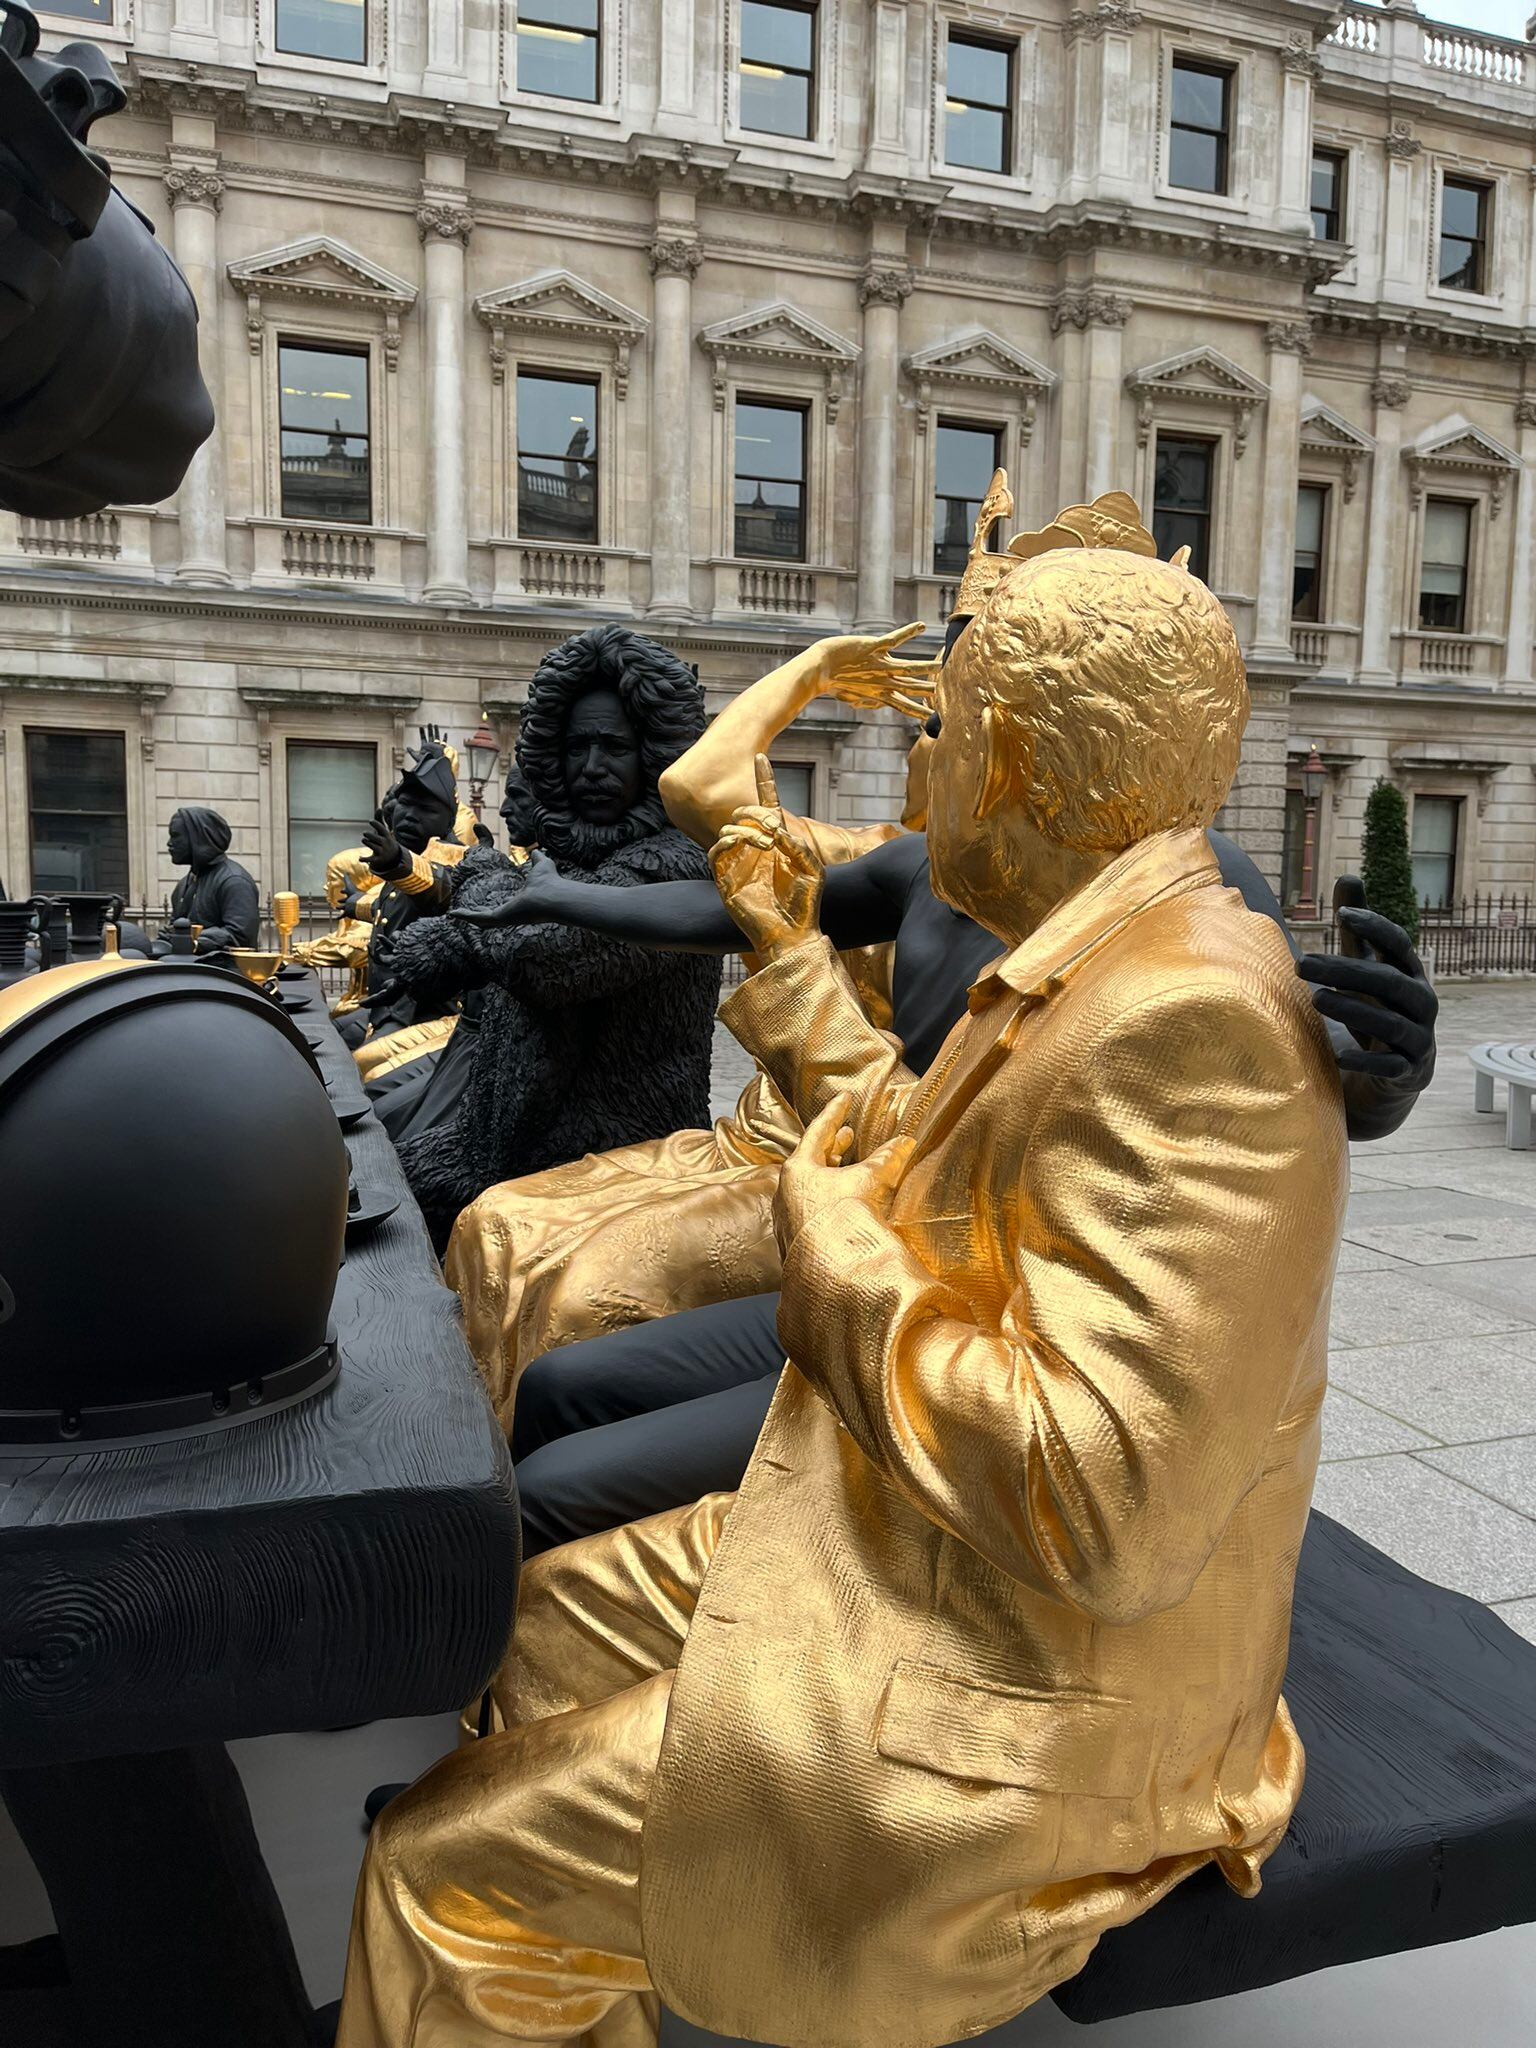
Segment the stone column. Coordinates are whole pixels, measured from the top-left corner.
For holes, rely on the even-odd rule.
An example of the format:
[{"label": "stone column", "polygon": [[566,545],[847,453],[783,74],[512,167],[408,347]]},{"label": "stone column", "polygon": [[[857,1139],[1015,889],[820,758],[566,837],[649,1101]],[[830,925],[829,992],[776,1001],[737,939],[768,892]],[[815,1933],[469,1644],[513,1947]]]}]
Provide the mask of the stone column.
[{"label": "stone column", "polygon": [[427,376],[427,578],[422,599],[436,605],[464,605],[473,602],[468,581],[466,443],[468,430],[465,385],[466,245],[474,223],[463,192],[424,189],[416,218],[425,249],[424,311]]},{"label": "stone column", "polygon": [[172,162],[164,177],[174,211],[174,253],[196,300],[199,318],[198,349],[200,368],[215,404],[216,427],[193,458],[176,498],[181,550],[175,580],[191,584],[227,585],[231,580],[227,563],[222,418],[222,382],[219,350],[220,274],[218,256],[217,218],[225,189],[214,156]]},{"label": "stone column", "polygon": [[876,255],[867,263],[859,291],[863,314],[859,428],[859,547],[855,631],[884,632],[894,623],[895,464],[900,352],[900,307],[912,289],[912,272],[904,260]]},{"label": "stone column", "polygon": [[1293,660],[1290,630],[1301,401],[1301,364],[1312,348],[1311,328],[1305,320],[1272,322],[1267,328],[1269,385],[1261,491],[1261,534],[1256,611],[1251,656],[1262,663]]},{"label": "stone column", "polygon": [[1504,682],[1529,685],[1533,679],[1532,647],[1533,635],[1533,578],[1536,574],[1536,396],[1526,395],[1518,399],[1515,410],[1521,466],[1515,494],[1510,596],[1504,667]]},{"label": "stone column", "polygon": [[1372,465],[1360,662],[1357,681],[1389,684],[1397,679],[1392,657],[1392,615],[1400,550],[1398,528],[1401,502],[1400,471],[1402,412],[1411,393],[1408,380],[1401,372],[1383,369],[1373,384],[1375,452]]},{"label": "stone column", "polygon": [[692,220],[659,219],[650,254],[653,283],[650,434],[651,584],[648,616],[685,622],[694,616],[691,585],[692,547],[691,377],[692,355],[692,284],[704,258]]},{"label": "stone column", "polygon": [[[1123,333],[1134,309],[1131,299],[1092,287],[1067,289],[1055,302],[1050,314],[1053,333],[1081,336],[1070,361],[1060,363],[1062,415],[1058,496],[1062,505],[1078,500],[1085,502],[1114,489],[1135,489],[1135,478],[1120,456],[1119,431],[1123,406]],[[1058,507],[1045,507],[1042,518]]]}]

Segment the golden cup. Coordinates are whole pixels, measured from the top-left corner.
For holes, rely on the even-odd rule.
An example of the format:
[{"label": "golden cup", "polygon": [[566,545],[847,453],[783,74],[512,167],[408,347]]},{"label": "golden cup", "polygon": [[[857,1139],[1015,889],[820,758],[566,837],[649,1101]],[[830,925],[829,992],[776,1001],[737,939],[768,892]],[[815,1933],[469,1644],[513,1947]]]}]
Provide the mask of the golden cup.
[{"label": "golden cup", "polygon": [[289,957],[291,937],[300,920],[300,901],[296,892],[274,892],[272,899],[272,915],[278,938],[279,956],[285,960]]},{"label": "golden cup", "polygon": [[273,951],[231,948],[223,956],[243,978],[258,987],[264,987],[273,977],[283,956]]}]

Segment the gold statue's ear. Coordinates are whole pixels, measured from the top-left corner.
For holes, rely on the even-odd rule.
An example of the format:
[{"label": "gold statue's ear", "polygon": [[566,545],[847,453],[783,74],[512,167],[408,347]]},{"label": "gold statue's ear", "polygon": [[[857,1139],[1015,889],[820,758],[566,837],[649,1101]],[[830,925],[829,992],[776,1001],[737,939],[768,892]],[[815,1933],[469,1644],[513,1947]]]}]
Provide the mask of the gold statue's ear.
[{"label": "gold statue's ear", "polygon": [[1014,502],[1005,470],[999,467],[993,474],[976,519],[967,563],[958,588],[952,617],[972,617],[989,596],[1009,564],[1007,558],[989,549],[991,531],[1001,520],[1013,514]]},{"label": "gold statue's ear", "polygon": [[1020,735],[1008,731],[1008,713],[990,702],[983,707],[980,720],[983,755],[983,781],[975,812],[978,822],[983,821],[1018,792],[1018,751]]},{"label": "gold statue's ear", "polygon": [[1191,556],[1191,549],[1189,545],[1184,545],[1179,548],[1170,559],[1170,566],[1177,568],[1188,569]]}]

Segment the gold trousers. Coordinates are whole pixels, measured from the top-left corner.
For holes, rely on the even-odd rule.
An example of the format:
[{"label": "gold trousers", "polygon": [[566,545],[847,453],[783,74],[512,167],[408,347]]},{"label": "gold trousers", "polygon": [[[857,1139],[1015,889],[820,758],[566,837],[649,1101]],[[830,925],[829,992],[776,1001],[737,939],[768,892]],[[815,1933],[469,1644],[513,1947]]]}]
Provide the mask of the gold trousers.
[{"label": "gold trousers", "polygon": [[463,1302],[466,1335],[503,1426],[510,1431],[517,1381],[531,1360],[564,1345],[688,1309],[774,1289],[780,1282],[780,1262],[771,1222],[780,1161],[742,1159],[717,1126],[621,1148],[494,1186],[461,1213],[450,1242],[444,1270]]},{"label": "gold trousers", "polygon": [[383,1811],[373,1830],[358,1884],[337,2048],[481,2048],[507,2040],[555,2044],[592,2037],[593,2048],[653,2048],[660,2011],[640,1949],[641,1832],[676,1668],[707,1568],[734,1496],[726,1494],[545,1553],[524,1568],[513,1646],[492,1687],[498,1731],[448,1757]]},{"label": "gold trousers", "polygon": [[456,1013],[405,1027],[367,1039],[353,1054],[361,1078],[364,1082],[380,1079],[396,1068],[445,1046],[458,1021]]}]

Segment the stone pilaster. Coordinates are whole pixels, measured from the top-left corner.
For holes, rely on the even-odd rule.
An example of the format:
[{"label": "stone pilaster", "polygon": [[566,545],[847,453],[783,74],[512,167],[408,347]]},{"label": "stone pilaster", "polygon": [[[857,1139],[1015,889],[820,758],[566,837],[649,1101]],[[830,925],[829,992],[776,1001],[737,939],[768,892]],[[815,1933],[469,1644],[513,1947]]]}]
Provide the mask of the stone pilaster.
[{"label": "stone pilaster", "polygon": [[1521,463],[1515,496],[1510,595],[1503,679],[1506,683],[1528,685],[1533,681],[1533,578],[1536,574],[1536,396],[1527,393],[1516,402],[1515,415],[1518,432],[1517,447]]},{"label": "stone pilaster", "polygon": [[215,154],[174,156],[163,180],[172,203],[174,253],[197,303],[199,363],[220,421],[193,458],[176,499],[180,544],[176,581],[197,585],[225,585],[231,581],[227,558],[219,337],[220,311],[220,274],[217,221],[225,189]]},{"label": "stone pilaster", "polygon": [[1289,662],[1292,657],[1290,630],[1301,403],[1301,364],[1312,348],[1311,329],[1305,320],[1272,322],[1267,329],[1269,396],[1266,415],[1261,501],[1261,539],[1252,659],[1261,662]]},{"label": "stone pilaster", "polygon": [[912,289],[912,271],[904,260],[874,254],[867,263],[859,290],[863,316],[859,427],[859,544],[856,631],[881,632],[894,624],[895,465],[900,351],[900,308]]},{"label": "stone pilaster", "polygon": [[1123,407],[1123,333],[1134,309],[1130,298],[1096,287],[1067,289],[1052,305],[1050,319],[1053,334],[1060,336],[1065,359],[1061,364],[1062,423],[1057,497],[1061,503],[1086,502],[1112,489],[1134,489],[1134,476],[1120,454],[1119,432]]},{"label": "stone pilaster", "polygon": [[692,553],[691,371],[693,281],[704,257],[692,220],[659,219],[649,256],[653,278],[653,319],[651,357],[651,591],[648,613],[653,618],[685,620],[693,616],[691,581]]},{"label": "stone pilaster", "polygon": [[425,188],[415,217],[424,246],[424,302],[427,385],[427,575],[423,601],[443,605],[469,605],[466,448],[468,434],[465,383],[466,247],[474,222],[463,191]]},{"label": "stone pilaster", "polygon": [[1371,472],[1359,681],[1388,684],[1397,678],[1392,656],[1392,616],[1400,551],[1402,412],[1410,396],[1410,384],[1400,368],[1383,366],[1372,387],[1376,447]]}]

